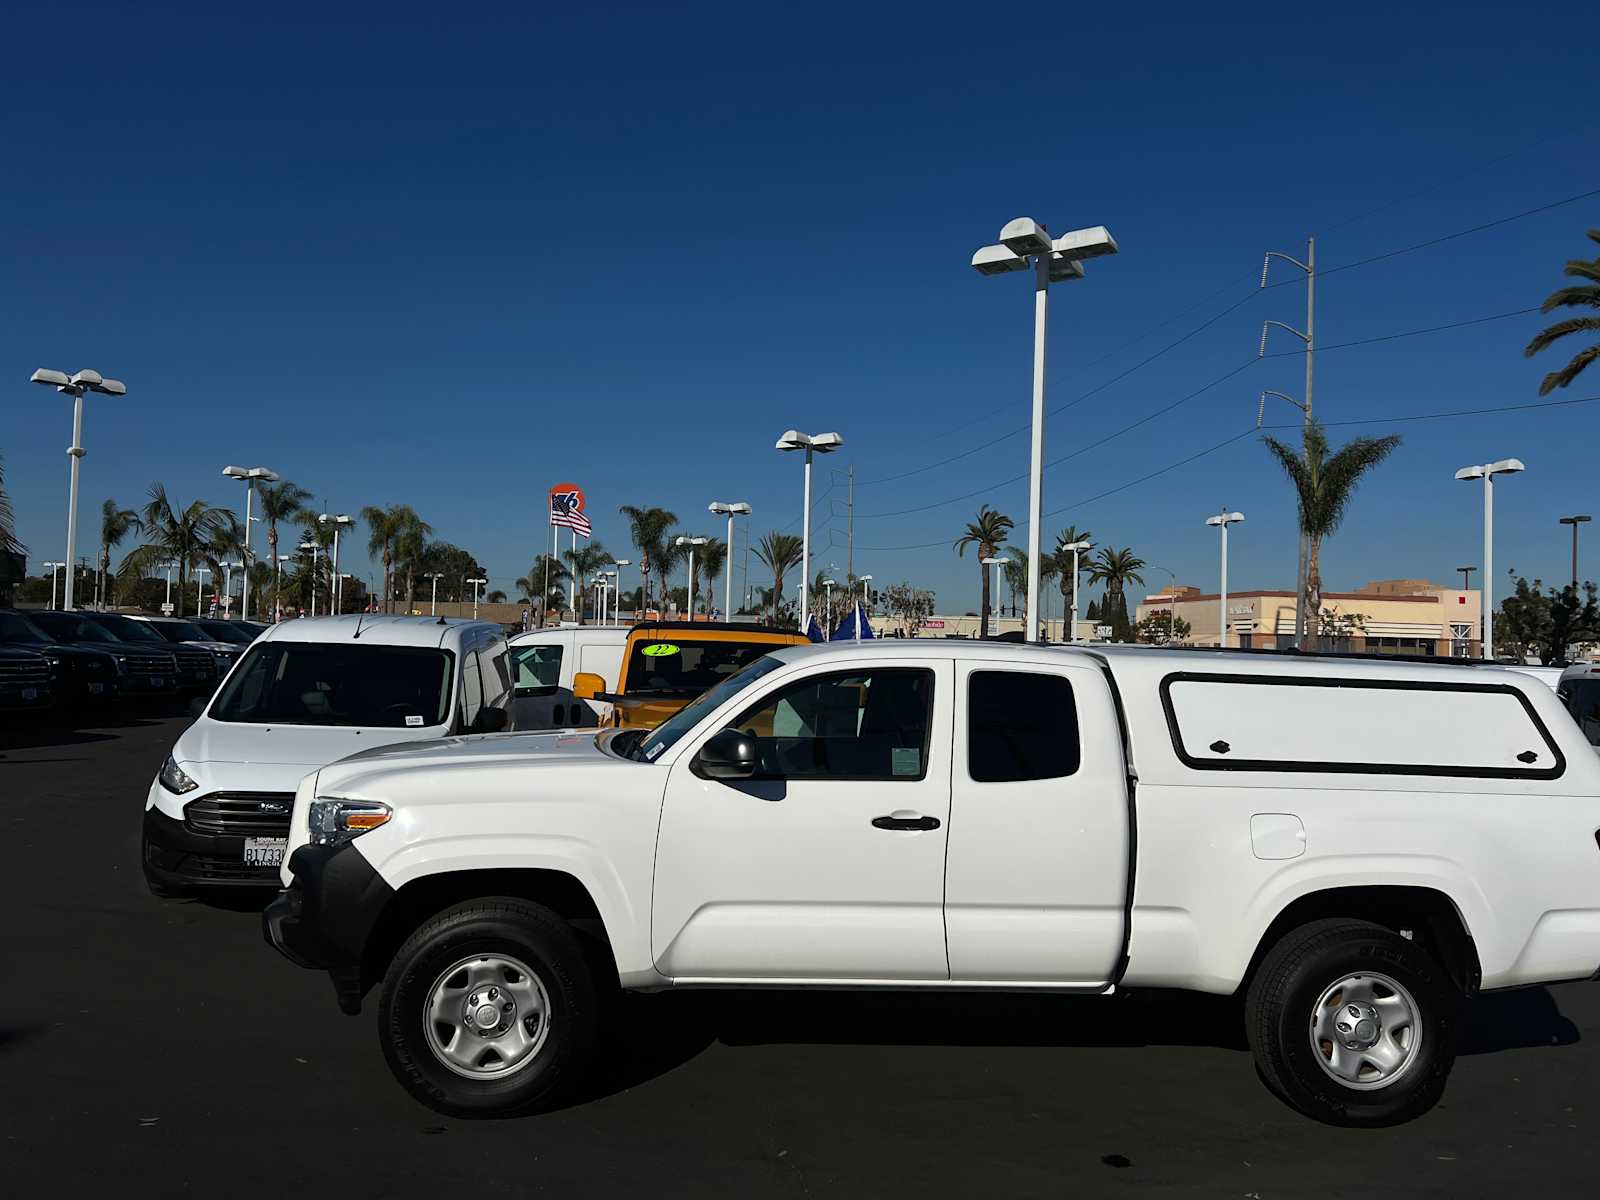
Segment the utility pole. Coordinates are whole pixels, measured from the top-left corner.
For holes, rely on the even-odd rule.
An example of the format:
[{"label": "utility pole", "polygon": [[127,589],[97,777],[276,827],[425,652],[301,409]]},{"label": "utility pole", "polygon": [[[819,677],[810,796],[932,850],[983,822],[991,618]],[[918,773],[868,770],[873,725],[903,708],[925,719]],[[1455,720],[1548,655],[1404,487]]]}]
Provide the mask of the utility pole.
[{"label": "utility pole", "polygon": [[[1264,392],[1262,404],[1266,395],[1276,395],[1296,405],[1303,412],[1303,429],[1308,431],[1313,419],[1313,387],[1315,339],[1315,237],[1308,237],[1307,257],[1304,262],[1282,252],[1270,251],[1265,255],[1260,286],[1265,289],[1271,260],[1276,257],[1301,269],[1306,275],[1307,287],[1306,325],[1303,331],[1279,321],[1264,321],[1258,357],[1265,357],[1269,326],[1275,325],[1300,338],[1305,345],[1305,377],[1303,401],[1297,402],[1280,392]],[[1297,580],[1295,607],[1295,645],[1302,649],[1305,645],[1309,623],[1313,616],[1305,612],[1306,573],[1308,550],[1308,540],[1302,528],[1299,533]]]},{"label": "utility pole", "polygon": [[847,514],[847,579],[854,579],[853,560],[853,507],[854,469],[853,464],[848,469]]}]

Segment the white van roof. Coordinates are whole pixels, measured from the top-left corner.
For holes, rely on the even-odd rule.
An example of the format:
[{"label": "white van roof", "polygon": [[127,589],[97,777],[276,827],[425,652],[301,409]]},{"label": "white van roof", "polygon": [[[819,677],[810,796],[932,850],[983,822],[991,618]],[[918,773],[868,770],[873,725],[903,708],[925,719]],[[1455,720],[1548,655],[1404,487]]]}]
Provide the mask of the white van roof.
[{"label": "white van roof", "polygon": [[446,648],[470,647],[503,635],[501,627],[493,623],[459,618],[416,617],[381,614],[355,614],[339,616],[298,618],[278,622],[268,627],[256,641],[332,642],[359,641],[364,644]]}]

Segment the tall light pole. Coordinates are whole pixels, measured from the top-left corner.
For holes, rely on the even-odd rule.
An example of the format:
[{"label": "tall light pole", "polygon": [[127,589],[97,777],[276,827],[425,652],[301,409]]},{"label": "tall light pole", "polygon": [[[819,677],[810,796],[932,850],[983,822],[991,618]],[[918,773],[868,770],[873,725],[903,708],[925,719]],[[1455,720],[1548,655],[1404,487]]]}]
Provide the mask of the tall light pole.
[{"label": "tall light pole", "polygon": [[261,466],[247,468],[229,465],[222,470],[224,476],[243,481],[246,485],[243,556],[244,573],[241,594],[241,619],[249,620],[249,603],[250,567],[253,559],[252,542],[252,526],[254,519],[252,515],[253,499],[256,482],[275,482],[280,478],[276,472]]},{"label": "tall light pole", "polygon": [[[1300,339],[1305,346],[1305,378],[1303,402],[1298,402],[1280,392],[1269,391],[1262,394],[1263,408],[1266,395],[1276,395],[1296,405],[1303,412],[1303,426],[1308,429],[1313,419],[1313,387],[1315,340],[1315,238],[1308,236],[1307,257],[1304,262],[1280,251],[1268,251],[1264,257],[1260,286],[1265,289],[1272,259],[1277,258],[1305,272],[1307,283],[1306,325],[1303,331],[1278,321],[1267,320],[1263,325],[1258,357],[1265,357],[1269,327],[1275,325]],[[1295,608],[1296,616],[1296,646],[1303,645],[1311,621],[1317,615],[1304,613],[1305,578],[1308,550],[1308,539],[1302,529],[1299,536],[1299,562]]]},{"label": "tall light pole", "polygon": [[831,592],[837,581],[830,577],[826,577],[819,581],[825,586],[825,611],[823,635],[825,640],[830,639],[832,635],[833,618]]},{"label": "tall light pole", "polygon": [[1572,555],[1571,572],[1572,586],[1576,591],[1579,576],[1578,567],[1578,551],[1579,525],[1592,521],[1591,515],[1573,515],[1559,518],[1559,524],[1572,526]]},{"label": "tall light pole", "polygon": [[199,576],[211,574],[210,568],[197,566],[193,569],[196,576],[197,596],[196,618],[202,616],[202,588]]},{"label": "tall light pole", "polygon": [[692,622],[694,618],[695,584],[694,563],[694,547],[706,545],[707,539],[702,536],[677,536],[675,540],[675,545],[681,547],[688,546],[688,619]]},{"label": "tall light pole", "polygon": [[1046,351],[1049,284],[1083,278],[1082,260],[1117,253],[1118,245],[1104,226],[1087,227],[1052,239],[1044,226],[1031,218],[1019,217],[1006,224],[999,234],[999,244],[983,247],[972,256],[971,266],[984,276],[1026,271],[1031,257],[1035,276],[1035,301],[1028,552],[1027,626],[1026,641],[1038,642],[1041,568],[1040,546],[1042,517]]},{"label": "tall light pole", "polygon": [[[125,395],[126,387],[121,381],[104,379],[97,371],[81,370],[69,376],[63,372],[40,368],[29,377],[31,382],[54,387],[58,392],[73,397],[73,432],[72,443],[67,450],[70,461],[68,524],[65,555],[68,565],[76,562],[76,546],[80,461],[86,452],[82,444],[83,399],[86,392],[115,396]],[[74,572],[69,569],[65,577],[62,607],[68,611],[74,608]]]},{"label": "tall light pole", "polygon": [[1513,457],[1490,463],[1462,468],[1455,473],[1455,479],[1465,481],[1479,479],[1483,480],[1483,542],[1482,575],[1484,582],[1482,608],[1483,658],[1490,661],[1494,658],[1493,635],[1493,616],[1494,582],[1492,551],[1493,525],[1493,480],[1496,475],[1520,473],[1526,469],[1522,461]]},{"label": "tall light pole", "polygon": [[310,615],[314,617],[316,612],[317,582],[320,546],[313,540],[309,538],[298,545],[298,550],[302,553],[310,551],[312,558]]},{"label": "tall light pole", "polygon": [[436,616],[437,591],[438,581],[442,577],[442,573],[426,573],[421,577],[431,581],[430,607],[430,616]]},{"label": "tall light pole", "polygon": [[172,603],[172,588],[174,563],[170,560],[165,564],[167,572],[165,602],[163,608],[165,613],[170,616],[174,610]]},{"label": "tall light pole", "polygon": [[632,564],[632,560],[613,560],[613,564],[617,569],[616,573],[617,579],[616,610],[615,623],[620,625],[620,586],[621,568]]},{"label": "tall light pole", "polygon": [[727,534],[725,564],[725,614],[729,616],[734,612],[731,602],[732,584],[734,518],[736,514],[749,515],[752,511],[750,504],[743,502],[712,502],[708,507],[711,512],[727,515]]},{"label": "tall light pole", "polygon": [[331,514],[323,513],[317,517],[319,524],[333,524],[334,535],[332,561],[332,580],[330,586],[331,611],[335,614],[342,614],[342,576],[339,572],[340,560],[340,536],[342,529],[353,525],[355,520],[346,514]]},{"label": "tall light pole", "polygon": [[861,626],[866,618],[866,610],[870,605],[868,584],[874,579],[872,574],[863,574],[857,578],[862,587],[862,608],[856,619],[855,628],[855,640],[859,641],[861,637]]},{"label": "tall light pole", "polygon": [[471,577],[464,581],[473,584],[473,616],[476,621],[478,617],[479,593],[479,586],[488,583],[487,579],[483,577]]},{"label": "tall light pole", "polygon": [[231,614],[231,602],[232,598],[231,587],[231,576],[232,570],[240,568],[243,564],[223,561],[219,564],[224,569],[225,577],[223,596],[224,600],[224,614]]},{"label": "tall light pole", "polygon": [[[998,609],[998,594],[1000,583],[1001,566],[1011,563],[1011,558],[1004,556],[983,557],[980,563],[993,567],[993,591],[995,598],[994,609]],[[996,636],[993,630],[987,631],[987,636],[991,638]]]},{"label": "tall light pole", "polygon": [[615,593],[615,582],[619,573],[615,570],[601,570],[599,576],[602,591],[601,604],[601,625],[611,624],[612,606],[609,598]]},{"label": "tall light pole", "polygon": [[837,431],[810,435],[791,429],[784,433],[776,443],[776,448],[782,451],[805,450],[802,526],[802,556],[800,590],[801,606],[799,626],[803,632],[808,626],[809,616],[810,556],[810,525],[813,455],[817,453],[832,453],[844,443]]},{"label": "tall light pole", "polygon": [[1224,506],[1218,514],[1207,518],[1206,525],[1221,528],[1221,542],[1219,606],[1219,648],[1226,649],[1228,632],[1227,611],[1228,567],[1228,527],[1232,524],[1241,522],[1245,519],[1243,513],[1231,512]]},{"label": "tall light pole", "polygon": [[1072,570],[1068,627],[1066,641],[1076,642],[1076,626],[1078,618],[1078,590],[1080,571],[1080,554],[1085,553],[1092,549],[1093,543],[1085,540],[1059,545],[1058,549],[1072,552]]},{"label": "tall light pole", "polygon": [[58,571],[67,564],[60,562],[43,562],[42,566],[50,569],[51,575],[51,595],[50,606],[52,610],[56,607],[56,580]]}]

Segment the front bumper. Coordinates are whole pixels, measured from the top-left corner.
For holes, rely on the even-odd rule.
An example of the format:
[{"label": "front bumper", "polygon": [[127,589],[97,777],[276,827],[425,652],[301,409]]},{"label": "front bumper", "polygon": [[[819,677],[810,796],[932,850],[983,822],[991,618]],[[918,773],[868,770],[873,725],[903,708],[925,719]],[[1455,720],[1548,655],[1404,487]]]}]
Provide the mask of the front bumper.
[{"label": "front bumper", "polygon": [[372,932],[395,892],[352,844],[337,847],[303,845],[292,854],[289,865],[295,881],[262,912],[263,933],[268,943],[294,963],[306,968],[338,971],[360,967]]},{"label": "front bumper", "polygon": [[152,807],[146,809],[143,822],[142,855],[145,874],[163,885],[173,888],[275,888],[279,883],[277,866],[247,866],[243,861],[245,836],[197,832],[185,822]]},{"label": "front bumper", "polygon": [[0,711],[47,711],[54,705],[56,697],[54,689],[57,685],[45,682],[22,684],[0,684]]},{"label": "front bumper", "polygon": [[177,674],[172,672],[151,674],[130,672],[121,677],[121,691],[126,695],[143,695],[166,696],[176,698],[181,695]]}]

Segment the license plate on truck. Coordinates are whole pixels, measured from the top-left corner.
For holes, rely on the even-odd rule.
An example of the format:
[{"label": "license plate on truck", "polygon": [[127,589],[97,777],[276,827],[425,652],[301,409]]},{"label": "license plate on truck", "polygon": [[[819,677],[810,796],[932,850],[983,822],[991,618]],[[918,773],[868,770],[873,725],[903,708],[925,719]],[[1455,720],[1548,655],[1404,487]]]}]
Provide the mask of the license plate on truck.
[{"label": "license plate on truck", "polygon": [[246,866],[276,867],[281,865],[287,846],[287,838],[254,838],[248,837],[244,840],[243,861]]},{"label": "license plate on truck", "polygon": [[37,688],[25,687],[21,689],[21,699],[24,701],[32,701],[37,699],[38,693]]}]

